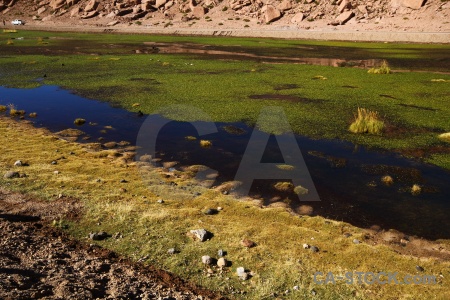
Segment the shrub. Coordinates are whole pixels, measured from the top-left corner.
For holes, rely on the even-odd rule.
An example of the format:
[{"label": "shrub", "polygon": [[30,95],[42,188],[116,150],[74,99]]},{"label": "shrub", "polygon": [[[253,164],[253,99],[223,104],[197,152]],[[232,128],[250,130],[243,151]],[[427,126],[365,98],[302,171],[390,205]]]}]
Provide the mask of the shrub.
[{"label": "shrub", "polygon": [[385,177],[384,175],[381,179],[382,183],[383,183],[388,186],[392,185],[394,182],[393,178],[391,176],[387,175]]},{"label": "shrub", "polygon": [[420,194],[422,190],[421,186],[420,186],[416,184],[414,184],[411,189],[411,193],[414,195],[416,195]]},{"label": "shrub", "polygon": [[77,118],[76,120],[75,118],[74,124],[77,125],[83,125],[86,121],[86,120],[81,118]]},{"label": "shrub", "polygon": [[225,5],[222,9],[222,11],[227,11],[228,9],[227,5],[226,7]]},{"label": "shrub", "polygon": [[24,110],[17,110],[13,104],[9,104],[8,106],[10,110],[10,116],[22,116],[26,113],[25,112]]},{"label": "shrub", "polygon": [[212,146],[212,142],[208,140],[200,140],[200,143],[201,147],[208,148]]},{"label": "shrub", "polygon": [[383,61],[382,65],[378,68],[372,68],[368,70],[368,73],[373,74],[390,74],[391,72],[391,70],[386,60],[383,60]]},{"label": "shrub", "polygon": [[15,43],[10,39],[8,39],[6,44],[8,45],[12,45]]},{"label": "shrub", "polygon": [[384,122],[379,119],[378,112],[369,110],[364,108],[358,108],[357,116],[355,114],[355,121],[350,125],[349,130],[354,133],[362,133],[379,134],[383,131],[384,127]]}]

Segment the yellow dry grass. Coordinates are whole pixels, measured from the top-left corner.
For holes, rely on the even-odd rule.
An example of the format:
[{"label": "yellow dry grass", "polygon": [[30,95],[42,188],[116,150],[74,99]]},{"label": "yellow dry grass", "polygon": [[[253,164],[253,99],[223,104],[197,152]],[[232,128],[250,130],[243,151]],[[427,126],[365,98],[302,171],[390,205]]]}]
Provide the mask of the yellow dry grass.
[{"label": "yellow dry grass", "polygon": [[[145,162],[138,163],[124,159],[123,153],[113,150],[101,150],[95,145],[81,145],[57,138],[43,129],[33,129],[29,125],[21,124],[7,118],[0,118],[0,174],[13,169],[28,175],[28,177],[9,180],[0,177],[0,185],[5,188],[19,191],[51,201],[60,194],[78,199],[84,204],[84,215],[76,222],[68,222],[68,232],[84,241],[88,232],[104,230],[112,234],[119,232],[124,236],[120,239],[108,239],[97,243],[135,259],[148,255],[147,262],[171,271],[224,295],[246,299],[261,299],[271,297],[272,293],[282,294],[289,289],[288,299],[385,299],[387,295],[392,299],[425,299],[432,295],[439,295],[442,299],[450,298],[450,283],[444,279],[450,267],[450,262],[432,258],[421,258],[398,254],[387,245],[366,242],[356,245],[351,241],[354,237],[364,242],[364,236],[370,232],[343,222],[327,220],[321,217],[295,216],[283,208],[263,208],[258,201],[237,201],[231,196],[225,196],[218,190],[204,188],[195,184],[194,180],[176,176],[169,178],[164,177],[164,171]],[[437,285],[349,285],[339,281],[334,285],[319,285],[313,282],[313,274],[317,271],[339,274],[348,271],[379,272],[396,272],[415,275],[418,263],[426,269],[425,273],[437,275]],[[206,269],[200,260],[202,254],[217,257],[217,249],[225,249],[232,266],[221,271],[214,267],[212,276],[206,277]],[[203,228],[215,234],[211,240],[203,243],[193,241],[186,234],[189,230]],[[252,271],[254,276],[244,283],[235,276],[236,268],[242,266]],[[242,239],[250,239],[258,245],[248,250],[239,243]],[[216,215],[210,216],[203,213],[208,208],[220,207],[224,208]],[[321,250],[317,253],[303,249],[304,242],[316,246]],[[28,167],[13,167],[14,162],[19,159],[29,162]],[[444,251],[450,251],[450,242],[444,241],[438,245]],[[181,252],[177,255],[167,255],[167,250],[174,247]],[[144,170],[138,171],[136,164],[146,164]],[[302,211],[307,215],[311,210],[305,205]],[[345,232],[353,234],[351,239],[342,236]],[[50,164],[54,160],[59,160],[57,165]],[[313,288],[318,295],[310,295]],[[164,203],[158,203],[157,199],[163,199]],[[298,285],[299,291],[291,290]]]}]

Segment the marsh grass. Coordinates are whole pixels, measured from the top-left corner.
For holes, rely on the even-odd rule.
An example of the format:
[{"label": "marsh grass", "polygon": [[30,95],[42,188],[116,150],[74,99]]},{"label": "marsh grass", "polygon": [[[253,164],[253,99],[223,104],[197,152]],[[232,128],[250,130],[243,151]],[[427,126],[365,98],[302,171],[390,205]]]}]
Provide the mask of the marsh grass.
[{"label": "marsh grass", "polygon": [[204,148],[208,148],[212,147],[212,142],[208,140],[200,140],[200,146]]},{"label": "marsh grass", "polygon": [[363,108],[358,108],[357,114],[355,115],[355,119],[353,123],[349,127],[350,132],[355,133],[362,133],[377,134],[377,135],[381,134],[384,128],[384,122],[380,120],[378,112]]},{"label": "marsh grass", "polygon": [[[162,169],[150,166],[145,172],[149,176],[144,178],[133,160],[122,161],[125,153],[115,150],[103,150],[96,144],[77,144],[58,139],[43,129],[34,129],[28,125],[18,123],[6,117],[0,119],[0,174],[5,173],[19,156],[30,164],[26,170],[28,177],[9,180],[0,177],[0,186],[49,201],[54,201],[62,194],[62,199],[80,199],[84,208],[78,220],[56,219],[54,226],[66,228],[67,232],[86,243],[94,243],[85,237],[92,231],[104,231],[113,234],[119,231],[123,238],[93,242],[125,255],[135,261],[147,256],[146,263],[168,270],[223,295],[241,299],[267,299],[274,293],[282,295],[287,289],[291,290],[286,299],[381,299],[386,295],[398,300],[406,294],[415,299],[425,299],[429,294],[441,295],[443,300],[450,297],[450,284],[439,276],[437,285],[348,285],[337,281],[335,285],[319,285],[314,283],[313,274],[318,271],[340,274],[348,270],[396,272],[400,274],[415,274],[415,267],[419,262],[431,274],[446,274],[450,266],[450,262],[435,258],[418,258],[399,254],[387,245],[367,243],[355,245],[341,233],[348,232],[362,241],[367,232],[344,222],[328,220],[318,216],[310,217],[313,208],[303,205],[300,210],[304,215],[300,218],[281,208],[261,208],[259,202],[236,200],[231,196],[224,196],[220,190],[208,189],[195,185],[195,181],[180,178],[165,179]],[[217,249],[226,249],[231,266],[221,271],[212,267],[213,274],[208,278],[200,259],[203,254],[217,258]],[[190,229],[204,228],[213,233],[215,237],[203,243],[196,242],[185,236]],[[236,268],[241,266],[251,271],[255,275],[244,283],[236,277]],[[220,207],[224,209],[214,216],[204,215],[205,208]],[[245,238],[255,242],[257,246],[250,249],[242,247],[240,243]],[[321,251],[317,253],[302,249],[304,243],[316,245]],[[54,175],[55,167],[48,163],[62,156],[66,158],[58,161],[59,176]],[[174,247],[181,252],[176,255],[167,255],[167,250]],[[126,179],[127,183],[120,187],[120,179]],[[202,166],[192,166],[192,170],[201,170]],[[157,203],[156,199],[164,199],[164,205]],[[299,286],[299,291],[292,291],[293,286]],[[312,288],[317,292],[316,296],[311,295]],[[199,191],[200,196],[192,196]]]},{"label": "marsh grass", "polygon": [[86,120],[82,118],[78,118],[74,120],[74,124],[78,126],[80,126],[86,123]]},{"label": "marsh grass", "polygon": [[394,182],[393,178],[391,176],[387,175],[386,175],[381,178],[381,182],[387,186],[391,186]]},{"label": "marsh grass", "polygon": [[[244,122],[251,126],[255,124],[261,109],[269,104],[283,107],[293,132],[313,138],[340,139],[366,146],[389,150],[427,149],[440,142],[436,137],[436,131],[448,132],[448,115],[450,111],[448,104],[448,84],[441,82],[430,82],[436,78],[450,80],[450,75],[427,72],[448,70],[445,59],[448,55],[450,45],[363,43],[279,40],[275,39],[162,36],[107,34],[53,33],[21,31],[25,39],[13,47],[4,47],[4,55],[0,64],[0,73],[9,74],[0,78],[0,85],[13,87],[32,88],[43,84],[35,81],[48,71],[53,75],[46,78],[46,84],[60,86],[88,98],[111,102],[134,111],[149,114],[171,105],[181,103],[202,109],[215,122]],[[131,54],[129,50],[148,42],[193,43],[197,45],[211,45],[219,49],[229,51],[239,44],[239,50],[247,53],[277,57],[300,56],[335,57],[338,52],[343,58],[351,60],[386,58],[393,67],[406,67],[426,72],[399,72],[392,76],[367,76],[367,70],[356,68],[337,68],[326,66],[292,64],[284,62],[262,63],[257,59],[218,60],[204,54],[152,54],[153,61],[148,56]],[[390,131],[381,138],[377,135],[352,134],[348,131],[347,114],[357,106],[370,108],[377,111],[397,129],[405,134],[399,135]],[[286,84],[286,79],[302,88],[276,92],[298,100],[248,100],[249,95],[274,94],[273,87]],[[24,55],[17,55],[17,47],[38,47],[35,40],[40,36],[57,37],[47,46],[52,55],[34,54],[27,50]],[[183,121],[202,120],[200,115],[163,112],[163,116],[174,120]],[[429,157],[432,163],[450,169],[450,161],[440,154]],[[265,119],[259,128],[267,132],[274,132],[274,120]],[[433,114],[412,107],[399,107],[401,103],[433,108]],[[129,81],[135,77],[158,78],[152,81]],[[391,95],[398,99],[380,99],[380,95]],[[310,80],[319,74],[329,80]],[[9,35],[0,36],[0,43],[4,45]],[[340,88],[345,85],[358,87],[358,89]],[[132,103],[141,103],[140,108],[132,108]],[[162,67],[162,61],[170,62],[170,66]],[[79,45],[82,51],[70,52]],[[70,66],[70,73],[67,67],[61,68],[60,63]],[[68,55],[58,55],[62,51],[69,51]],[[87,60],[91,57],[102,57],[96,60]],[[118,61],[109,60],[120,56]]]},{"label": "marsh grass", "polygon": [[440,134],[439,137],[441,140],[448,142],[450,142],[450,132],[448,132],[446,133]]},{"label": "marsh grass", "polygon": [[274,188],[279,191],[285,192],[294,190],[294,185],[290,182],[276,182],[278,183],[274,184]]},{"label": "marsh grass", "polygon": [[9,109],[9,112],[10,116],[21,116],[25,115],[26,112],[24,110],[20,110],[16,109],[15,105],[14,104],[10,104],[8,105]]},{"label": "marsh grass", "polygon": [[383,60],[383,61],[380,67],[378,68],[372,68],[368,70],[368,73],[371,74],[388,74],[392,73],[390,68],[386,60]]},{"label": "marsh grass", "polygon": [[422,191],[422,187],[420,185],[416,184],[414,184],[411,188],[411,194],[414,195],[419,195]]}]

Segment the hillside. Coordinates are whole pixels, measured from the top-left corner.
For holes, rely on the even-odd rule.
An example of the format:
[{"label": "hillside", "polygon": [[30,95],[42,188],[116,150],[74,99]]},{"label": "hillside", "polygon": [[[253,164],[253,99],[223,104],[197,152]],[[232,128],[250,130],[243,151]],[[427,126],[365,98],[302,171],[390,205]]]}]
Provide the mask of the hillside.
[{"label": "hillside", "polygon": [[309,31],[322,30],[419,32],[450,32],[450,2],[446,0],[377,0],[373,1],[353,0],[329,0],[325,1],[309,0],[301,1],[281,0],[201,0],[197,2],[193,0],[54,0],[50,1],[4,0],[0,2],[1,18],[7,26],[13,26],[9,23],[14,19],[22,19],[30,26],[52,26],[58,24],[68,26],[88,26],[118,28],[180,28],[225,30],[230,29],[265,30],[288,30]]}]

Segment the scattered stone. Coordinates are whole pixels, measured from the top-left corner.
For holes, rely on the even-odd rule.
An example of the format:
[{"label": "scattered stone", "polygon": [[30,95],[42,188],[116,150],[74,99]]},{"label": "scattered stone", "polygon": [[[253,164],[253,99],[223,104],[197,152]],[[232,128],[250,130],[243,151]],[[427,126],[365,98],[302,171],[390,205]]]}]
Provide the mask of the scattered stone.
[{"label": "scattered stone", "polygon": [[212,259],[211,257],[206,255],[207,256],[202,256],[202,263],[207,265],[211,265],[212,263]]},{"label": "scattered stone", "polygon": [[214,215],[218,213],[219,212],[215,209],[210,208],[208,209],[203,213],[206,215]]},{"label": "scattered stone", "polygon": [[286,11],[292,9],[292,5],[290,1],[289,0],[285,0],[281,2],[277,7],[278,9],[282,11]]},{"label": "scattered stone", "polygon": [[23,164],[21,160],[17,160],[14,164],[14,166],[22,166]]},{"label": "scattered stone", "polygon": [[424,272],[424,268],[418,265],[416,266],[416,270],[420,272]]},{"label": "scattered stone", "polygon": [[226,267],[228,263],[226,259],[222,257],[220,258],[219,258],[217,262],[217,266],[221,268]]},{"label": "scattered stone", "polygon": [[109,235],[106,232],[102,231],[101,232],[95,233],[89,233],[89,238],[93,240],[102,240],[106,239]]},{"label": "scattered stone", "polygon": [[195,230],[191,230],[190,233],[194,235],[200,242],[203,242],[207,240],[211,235],[211,233],[210,233],[204,229],[197,229]]},{"label": "scattered stone", "polygon": [[241,241],[241,245],[247,248],[251,248],[256,246],[256,243],[248,239],[244,239]]},{"label": "scattered stone", "polygon": [[218,256],[221,257],[225,256],[227,254],[226,251],[225,251],[221,249],[219,249],[218,252]]},{"label": "scattered stone", "polygon": [[247,280],[248,278],[248,273],[246,272],[244,267],[238,267],[236,270],[238,277],[243,280]]},{"label": "scattered stone", "polygon": [[295,14],[292,18],[290,22],[294,24],[298,24],[301,23],[304,18],[304,14],[302,13],[299,13]]},{"label": "scattered stone", "polygon": [[120,180],[120,183],[127,183],[128,181],[124,179]]},{"label": "scattered stone", "polygon": [[319,248],[315,246],[311,246],[311,248],[310,248],[312,252],[317,253],[315,252],[319,252]]},{"label": "scattered stone", "polygon": [[176,249],[175,248],[171,248],[169,249],[168,249],[167,253],[171,255],[176,254]]},{"label": "scattered stone", "polygon": [[163,199],[159,199],[158,198],[157,203],[162,204],[164,203],[164,200]]},{"label": "scattered stone", "polygon": [[15,178],[19,178],[20,176],[21,175],[17,172],[11,171],[9,171],[4,174],[4,178],[8,179]]},{"label": "scattered stone", "polygon": [[299,290],[299,286],[295,286],[294,285],[293,290]]},{"label": "scattered stone", "polygon": [[114,26],[120,23],[118,20],[114,20],[116,21],[112,21],[106,24],[106,26]]},{"label": "scattered stone", "polygon": [[118,239],[123,238],[123,236],[120,232],[116,232],[113,236],[114,239]]},{"label": "scattered stone", "polygon": [[353,239],[353,243],[356,244],[360,244],[360,241],[357,239]]},{"label": "scattered stone", "polygon": [[407,7],[413,9],[418,9],[422,7],[425,2],[425,0],[402,0],[401,2],[402,6]]},{"label": "scattered stone", "polygon": [[352,236],[352,234],[350,233],[344,233],[344,237],[346,237],[347,238]]},{"label": "scattered stone", "polygon": [[94,11],[97,7],[99,3],[95,0],[92,0],[85,6],[84,11],[87,12]]},{"label": "scattered stone", "polygon": [[266,23],[269,23],[278,20],[282,15],[280,11],[272,5],[266,5],[264,12],[264,19]]},{"label": "scattered stone", "polygon": [[305,243],[303,245],[304,250],[305,249],[309,249],[310,247],[311,246]]},{"label": "scattered stone", "polygon": [[346,11],[339,15],[335,20],[335,22],[340,23],[338,24],[343,25],[352,18],[354,17],[354,15],[353,11]]},{"label": "scattered stone", "polygon": [[218,211],[222,211],[223,209],[223,208],[219,206],[218,208],[217,206],[217,209]]},{"label": "scattered stone", "polygon": [[56,165],[57,163],[57,161],[52,161],[51,163],[52,165]]}]

